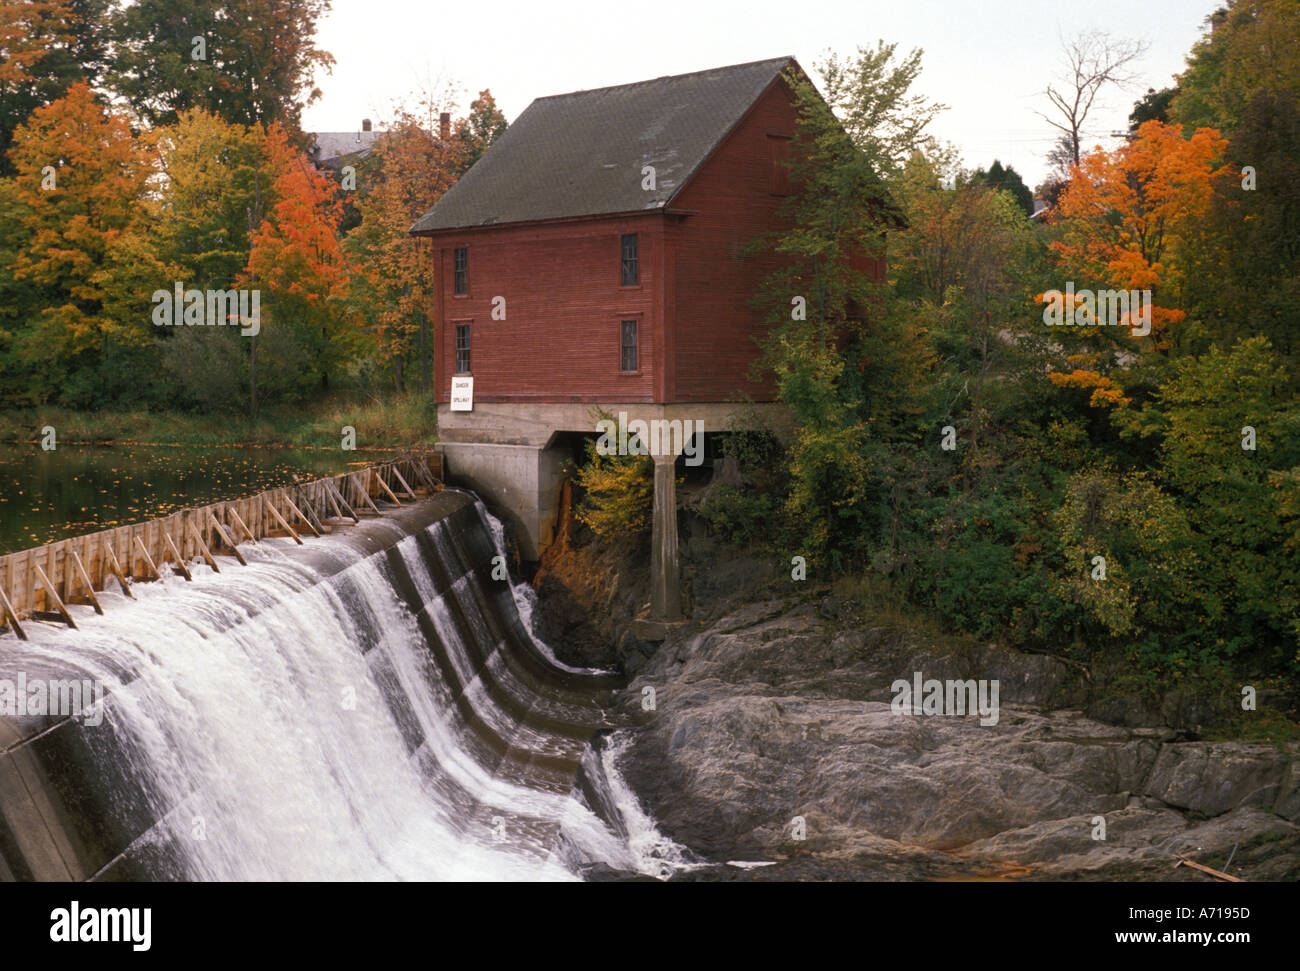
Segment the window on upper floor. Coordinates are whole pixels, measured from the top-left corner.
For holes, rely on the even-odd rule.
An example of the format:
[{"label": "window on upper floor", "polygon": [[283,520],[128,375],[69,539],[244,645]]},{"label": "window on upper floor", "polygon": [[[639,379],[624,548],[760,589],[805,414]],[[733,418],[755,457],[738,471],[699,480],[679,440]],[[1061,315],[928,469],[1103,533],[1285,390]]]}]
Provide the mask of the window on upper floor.
[{"label": "window on upper floor", "polygon": [[454,249],[454,294],[459,295],[468,294],[468,259],[467,246]]},{"label": "window on upper floor", "polygon": [[639,284],[639,265],[638,238],[637,234],[626,234],[621,237],[621,282],[624,287]]}]

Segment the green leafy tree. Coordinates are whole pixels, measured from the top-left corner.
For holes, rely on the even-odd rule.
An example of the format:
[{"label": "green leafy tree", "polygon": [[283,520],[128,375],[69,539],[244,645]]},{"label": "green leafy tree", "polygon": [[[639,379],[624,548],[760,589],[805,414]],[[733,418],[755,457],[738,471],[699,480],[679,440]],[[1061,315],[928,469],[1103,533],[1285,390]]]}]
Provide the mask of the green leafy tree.
[{"label": "green leafy tree", "polygon": [[1165,426],[1161,451],[1162,478],[1189,511],[1189,521],[1197,536],[1202,573],[1193,586],[1199,599],[1198,621],[1216,629],[1224,655],[1250,650],[1296,652],[1295,624],[1300,605],[1300,564],[1293,544],[1300,522],[1284,504],[1292,498],[1291,485],[1300,470],[1300,400],[1290,393],[1286,370],[1264,337],[1247,339],[1228,351],[1212,348],[1204,357],[1180,359],[1175,375],[1161,388],[1150,408],[1158,412]]},{"label": "green leafy tree", "polygon": [[1242,124],[1242,112],[1258,91],[1267,91],[1294,104],[1300,100],[1300,0],[1229,0],[1225,6],[1206,18],[1207,30],[1187,59],[1187,69],[1179,78],[1178,92],[1170,108],[1172,120],[1187,127],[1211,127],[1231,133]]},{"label": "green leafy tree", "polygon": [[[273,201],[274,175],[263,155],[262,128],[233,124],[199,108],[181,112],[176,123],[156,131],[160,162],[165,178],[160,199],[160,219],[155,241],[160,257],[176,270],[173,278],[155,281],[147,290],[171,289],[173,279],[200,290],[230,290],[250,260],[255,214],[269,209]],[[248,340],[232,327],[161,329],[157,330],[167,372],[177,378],[177,403],[190,404],[209,410],[232,410],[248,397]]]},{"label": "green leafy tree", "polygon": [[268,126],[278,121],[294,132],[299,131],[301,110],[321,95],[311,84],[314,70],[331,66],[334,58],[314,45],[315,26],[329,9],[329,0],[137,0],[116,10],[110,23],[115,52],[108,83],[145,118],[155,124],[171,124],[183,111],[200,108],[236,124]]},{"label": "green leafy tree", "polygon": [[1033,194],[1013,167],[1003,167],[999,160],[995,160],[987,172],[982,169],[976,171],[971,177],[972,181],[978,181],[993,189],[1007,192],[1026,215],[1033,215]]},{"label": "green leafy tree", "polygon": [[899,322],[882,314],[883,296],[878,277],[884,235],[904,223],[883,179],[899,170],[921,141],[925,128],[941,107],[908,92],[920,70],[919,50],[894,63],[895,46],[882,43],[846,59],[830,54],[819,67],[826,94],[824,99],[806,77],[792,72],[787,77],[798,109],[798,127],[790,162],[793,192],[782,209],[787,229],[761,237],[752,247],[780,266],[765,282],[755,303],[772,326],[765,343],[762,365],[775,375],[779,398],[791,407],[797,423],[789,454],[791,485],[785,513],[803,528],[806,553],[843,562],[846,556],[861,555],[863,538],[878,528],[882,487],[867,465],[874,405],[867,386],[891,387],[891,381],[867,382],[891,372],[896,379],[912,360],[890,329]]},{"label": "green leafy tree", "polygon": [[485,88],[471,104],[468,116],[457,121],[453,137],[460,147],[456,176],[463,174],[507,128],[505,116],[498,108],[490,91]]}]

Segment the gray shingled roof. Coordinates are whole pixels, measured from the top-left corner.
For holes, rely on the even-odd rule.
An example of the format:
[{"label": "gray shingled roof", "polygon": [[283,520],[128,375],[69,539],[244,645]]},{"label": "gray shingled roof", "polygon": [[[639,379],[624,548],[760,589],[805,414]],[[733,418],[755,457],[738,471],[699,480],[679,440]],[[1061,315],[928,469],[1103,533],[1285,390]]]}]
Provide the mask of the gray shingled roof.
[{"label": "gray shingled roof", "polygon": [[321,164],[325,164],[344,156],[368,153],[380,133],[375,131],[355,131],[353,132],[322,132],[313,134],[314,160]]},{"label": "gray shingled roof", "polygon": [[[792,58],[784,57],[629,84],[536,99],[467,172],[409,231],[415,233],[480,226],[639,211],[666,206]],[[655,190],[642,190],[642,166],[655,167]]]}]

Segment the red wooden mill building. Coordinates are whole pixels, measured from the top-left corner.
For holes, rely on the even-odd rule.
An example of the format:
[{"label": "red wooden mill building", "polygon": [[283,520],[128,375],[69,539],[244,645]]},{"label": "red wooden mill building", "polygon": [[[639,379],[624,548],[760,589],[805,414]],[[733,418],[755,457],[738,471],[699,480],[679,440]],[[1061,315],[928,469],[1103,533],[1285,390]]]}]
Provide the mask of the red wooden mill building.
[{"label": "red wooden mill building", "polygon": [[[430,239],[438,277],[434,337],[439,436],[449,474],[484,492],[514,519],[522,555],[535,560],[551,539],[563,462],[572,452],[561,444],[574,433],[594,433],[593,407],[634,417],[701,420],[708,432],[721,431],[740,396],[771,403],[774,389],[749,379],[763,325],[750,303],[771,266],[743,252],[747,242],[775,225],[778,209],[790,190],[787,159],[797,120],[793,94],[782,74],[794,59],[785,57],[658,79],[537,99],[409,232]],[[675,585],[676,535],[670,455],[656,482],[656,558]],[[656,590],[656,607],[671,617],[677,592]],[[464,396],[465,378],[472,378],[472,401],[450,402],[454,380]]]}]

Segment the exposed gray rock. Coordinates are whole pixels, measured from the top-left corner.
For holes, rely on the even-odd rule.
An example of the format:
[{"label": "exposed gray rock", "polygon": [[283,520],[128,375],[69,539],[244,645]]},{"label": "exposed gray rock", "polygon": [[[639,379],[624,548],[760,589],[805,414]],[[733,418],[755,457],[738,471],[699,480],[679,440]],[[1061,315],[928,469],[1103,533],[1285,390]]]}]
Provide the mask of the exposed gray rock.
[{"label": "exposed gray rock", "polygon": [[1148,794],[1170,805],[1206,816],[1217,816],[1243,804],[1271,809],[1278,805],[1284,775],[1293,778],[1296,759],[1286,755],[1271,746],[1236,742],[1218,743],[1177,743],[1163,746],[1144,789]]},{"label": "exposed gray rock", "polygon": [[[958,649],[921,643],[886,628],[839,629],[820,604],[768,600],[744,605],[702,627],[683,631],[655,651],[624,695],[627,712],[642,722],[622,768],[663,831],[711,860],[777,860],[770,872],[721,868],[693,875],[693,879],[915,878],[1038,876],[1108,879],[1205,879],[1188,868],[1172,869],[1180,853],[1223,864],[1236,846],[1233,873],[1275,879],[1300,876],[1300,754],[1266,745],[1180,741],[1172,728],[1113,725],[1086,717],[1080,707],[1086,696],[1069,665],[1049,657],[1025,655],[991,646]],[[982,724],[978,714],[928,716],[892,710],[893,682],[919,671],[925,679],[1000,681],[1000,710],[995,724]],[[641,712],[642,687],[655,687],[656,710]],[[1106,839],[1092,838],[1097,816],[1106,819]]]}]

